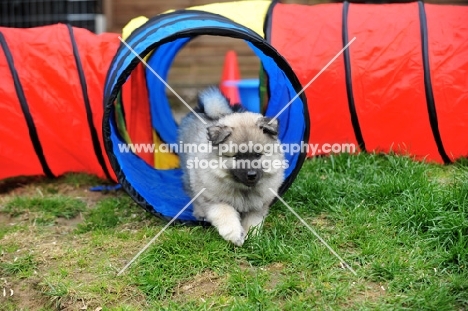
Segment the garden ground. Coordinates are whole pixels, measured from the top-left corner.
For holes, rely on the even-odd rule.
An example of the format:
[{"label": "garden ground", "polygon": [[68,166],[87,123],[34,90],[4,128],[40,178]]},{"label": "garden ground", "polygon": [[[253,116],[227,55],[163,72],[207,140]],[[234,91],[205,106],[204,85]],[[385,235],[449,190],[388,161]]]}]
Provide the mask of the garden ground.
[{"label": "garden ground", "polygon": [[138,207],[123,191],[103,193],[90,192],[88,187],[104,183],[90,175],[70,174],[55,180],[40,178],[16,178],[0,182],[0,310],[310,310],[468,310],[468,165],[465,160],[448,166],[416,162],[402,156],[365,154],[355,155],[342,155],[307,160],[296,180],[283,199],[328,242],[357,272],[357,277],[346,269],[300,222],[280,201],[275,203],[259,236],[248,239],[242,248],[236,247],[223,241],[213,228],[193,227],[179,225],[171,226],[121,277],[116,274],[166,224]]}]

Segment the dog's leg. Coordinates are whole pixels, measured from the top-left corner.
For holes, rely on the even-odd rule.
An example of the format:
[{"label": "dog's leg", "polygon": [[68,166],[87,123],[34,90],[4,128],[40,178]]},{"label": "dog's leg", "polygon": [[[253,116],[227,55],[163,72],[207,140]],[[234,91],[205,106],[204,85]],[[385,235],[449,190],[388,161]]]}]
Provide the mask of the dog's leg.
[{"label": "dog's leg", "polygon": [[219,203],[208,206],[206,209],[206,218],[211,224],[217,228],[219,233],[224,239],[233,243],[238,246],[242,246],[244,242],[245,237],[245,233],[242,226],[240,222],[240,216],[238,212],[231,206],[227,204],[223,203]]},{"label": "dog's leg", "polygon": [[[263,209],[259,211],[252,211],[244,214],[242,221],[242,227],[244,228],[245,232],[252,236],[253,235],[257,235],[259,232],[263,224],[264,219],[268,213],[268,209]],[[250,232],[248,231],[251,230]]]}]

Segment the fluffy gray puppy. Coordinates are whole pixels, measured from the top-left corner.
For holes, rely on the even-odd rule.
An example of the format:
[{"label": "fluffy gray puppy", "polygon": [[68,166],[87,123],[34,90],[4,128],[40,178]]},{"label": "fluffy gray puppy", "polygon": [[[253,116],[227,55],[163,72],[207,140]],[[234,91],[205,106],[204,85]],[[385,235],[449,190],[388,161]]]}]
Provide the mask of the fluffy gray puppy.
[{"label": "fluffy gray puppy", "polygon": [[284,169],[287,165],[281,150],[278,138],[278,121],[265,117],[261,114],[243,111],[240,106],[231,107],[218,88],[210,87],[199,93],[198,115],[208,124],[204,124],[194,113],[188,114],[181,122],[179,129],[179,141],[184,150],[179,150],[185,190],[193,197],[205,188],[201,195],[194,202],[194,216],[198,219],[207,221],[217,228],[220,235],[226,240],[241,246],[251,228],[259,229],[274,198],[271,189],[277,192],[284,179]]}]

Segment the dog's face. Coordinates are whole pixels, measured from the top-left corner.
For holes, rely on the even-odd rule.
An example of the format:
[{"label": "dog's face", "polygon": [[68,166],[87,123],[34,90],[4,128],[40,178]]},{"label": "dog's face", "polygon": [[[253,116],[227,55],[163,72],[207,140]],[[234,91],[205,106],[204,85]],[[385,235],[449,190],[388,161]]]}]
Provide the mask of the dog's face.
[{"label": "dog's face", "polygon": [[208,127],[207,132],[208,140],[212,143],[214,151],[214,156],[220,157],[225,165],[219,172],[232,181],[235,186],[242,188],[251,188],[277,171],[274,166],[278,166],[283,158],[279,147],[278,134],[278,121],[263,116],[259,114],[246,112],[247,113],[237,113],[229,115],[223,118],[215,125]]}]

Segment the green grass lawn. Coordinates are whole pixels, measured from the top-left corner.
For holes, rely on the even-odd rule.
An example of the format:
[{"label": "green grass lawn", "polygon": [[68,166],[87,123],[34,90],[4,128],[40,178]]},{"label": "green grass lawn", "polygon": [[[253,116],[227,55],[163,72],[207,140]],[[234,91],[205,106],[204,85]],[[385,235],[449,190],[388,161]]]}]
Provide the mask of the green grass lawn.
[{"label": "green grass lawn", "polygon": [[333,249],[358,273],[357,277],[346,269],[300,222],[280,201],[274,205],[259,236],[249,239],[241,248],[232,246],[221,239],[213,228],[171,226],[121,277],[116,274],[166,224],[139,207],[123,193],[89,193],[86,188],[101,182],[90,176],[71,174],[53,181],[34,179],[32,183],[22,179],[3,182],[0,200],[0,310],[127,310],[397,310],[468,310],[468,165],[464,162],[446,166],[416,162],[404,157],[361,154],[343,155],[307,160],[297,179],[284,197],[285,201],[330,244]]}]

